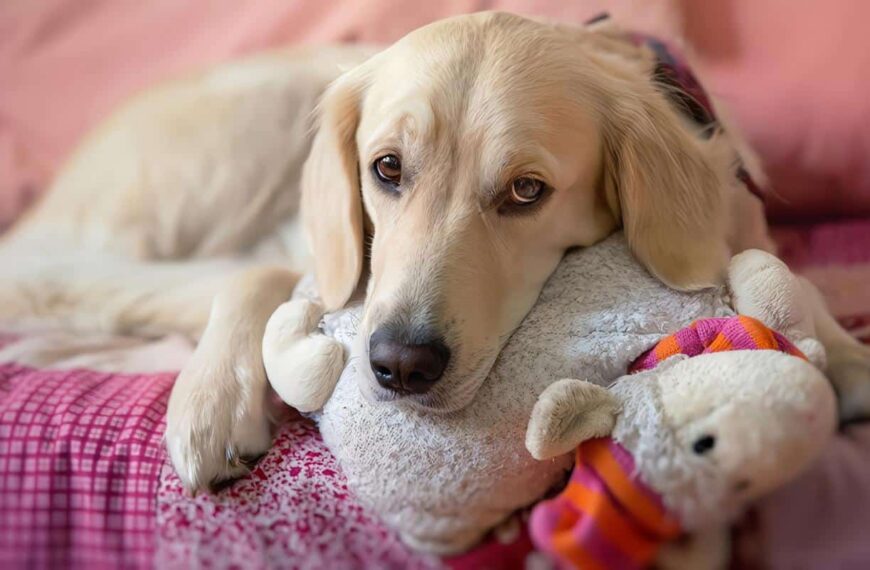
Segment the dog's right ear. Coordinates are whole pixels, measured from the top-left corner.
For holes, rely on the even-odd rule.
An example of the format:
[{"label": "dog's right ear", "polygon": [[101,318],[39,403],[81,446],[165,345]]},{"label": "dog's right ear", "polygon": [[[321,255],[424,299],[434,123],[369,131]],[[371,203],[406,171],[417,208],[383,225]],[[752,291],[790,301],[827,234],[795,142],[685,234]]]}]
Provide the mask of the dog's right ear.
[{"label": "dog's right ear", "polygon": [[303,168],[302,183],[301,217],[314,259],[315,274],[320,295],[327,310],[338,310],[349,300],[359,281],[363,263],[363,216],[359,177],[359,162],[355,136],[359,121],[361,101],[364,82],[358,68],[339,77],[325,92],[319,106],[319,123],[309,156]]}]

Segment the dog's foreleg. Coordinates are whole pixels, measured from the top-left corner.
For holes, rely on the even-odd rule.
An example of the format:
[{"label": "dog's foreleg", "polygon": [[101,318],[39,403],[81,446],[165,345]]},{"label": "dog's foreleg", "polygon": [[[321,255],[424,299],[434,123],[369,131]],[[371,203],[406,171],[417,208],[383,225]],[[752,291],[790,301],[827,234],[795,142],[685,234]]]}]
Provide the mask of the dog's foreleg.
[{"label": "dog's foreleg", "polygon": [[185,487],[192,492],[212,486],[220,481],[236,478],[246,473],[251,461],[268,450],[271,440],[269,416],[267,408],[268,388],[262,358],[262,340],[267,320],[276,308],[289,298],[297,277],[289,271],[278,268],[258,268],[246,271],[230,280],[214,298],[208,323],[192,358],[180,373],[172,392],[167,413],[166,444],[173,463]]},{"label": "dog's foreleg", "polygon": [[49,258],[18,253],[7,258],[3,252],[0,256],[0,318],[17,326],[31,321],[40,326],[47,322],[81,330],[142,335],[184,334],[199,342],[193,355],[180,373],[171,394],[167,418],[166,442],[173,462],[187,489],[203,489],[212,483],[245,473],[244,459],[266,452],[270,443],[270,430],[265,405],[268,392],[262,358],[262,339],[266,323],[273,310],[289,298],[298,276],[283,267],[258,265],[249,260],[230,259],[181,262],[138,262],[105,255],[83,255]]}]

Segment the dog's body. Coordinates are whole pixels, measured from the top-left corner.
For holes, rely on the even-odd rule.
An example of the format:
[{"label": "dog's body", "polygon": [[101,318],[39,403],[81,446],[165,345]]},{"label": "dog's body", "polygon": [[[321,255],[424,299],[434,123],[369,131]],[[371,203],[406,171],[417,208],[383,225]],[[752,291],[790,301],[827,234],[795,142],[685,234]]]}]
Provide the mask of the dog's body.
[{"label": "dog's body", "polygon": [[[260,455],[271,444],[260,342],[267,318],[289,295],[299,274],[313,266],[327,307],[340,307],[364,281],[367,295],[361,338],[371,339],[352,356],[372,361],[372,376],[362,389],[373,399],[403,398],[437,412],[460,408],[471,400],[504,341],[525,315],[566,248],[594,244],[622,225],[637,257],[656,275],[675,288],[701,288],[721,279],[731,252],[754,246],[770,250],[761,204],[733,175],[741,144],[730,128],[708,139],[701,138],[649,79],[650,55],[613,31],[552,26],[502,14],[476,14],[424,27],[378,55],[364,47],[266,54],[152,90],[126,105],[85,141],[42,201],[3,240],[0,318],[20,323],[45,316],[80,327],[138,334],[185,333],[200,341],[195,354],[178,378],[168,411],[167,446],[184,483],[193,490],[245,473],[245,457]],[[834,323],[817,297],[807,303],[831,357],[831,372],[848,414],[870,411],[870,355]],[[308,120],[322,96],[319,131],[311,139]],[[299,231],[305,226],[315,256],[309,261]]]}]

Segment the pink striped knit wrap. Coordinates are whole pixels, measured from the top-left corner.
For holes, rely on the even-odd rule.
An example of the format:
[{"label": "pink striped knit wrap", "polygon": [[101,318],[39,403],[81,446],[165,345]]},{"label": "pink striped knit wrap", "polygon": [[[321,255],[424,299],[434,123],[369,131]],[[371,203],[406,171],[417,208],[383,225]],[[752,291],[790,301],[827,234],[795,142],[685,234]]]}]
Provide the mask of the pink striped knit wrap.
[{"label": "pink striped knit wrap", "polygon": [[648,351],[643,354],[629,367],[631,373],[654,368],[665,359],[678,354],[690,356],[736,350],[776,350],[805,359],[805,355],[786,338],[752,317],[740,315],[731,317],[700,319],[683,329],[663,339]]}]

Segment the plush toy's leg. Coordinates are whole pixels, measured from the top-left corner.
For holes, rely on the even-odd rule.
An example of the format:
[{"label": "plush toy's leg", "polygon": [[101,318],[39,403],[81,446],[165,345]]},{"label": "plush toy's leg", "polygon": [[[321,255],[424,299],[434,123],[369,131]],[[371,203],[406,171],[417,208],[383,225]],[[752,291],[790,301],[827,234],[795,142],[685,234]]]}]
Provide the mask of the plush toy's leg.
[{"label": "plush toy's leg", "polygon": [[336,339],[315,332],[324,311],[322,306],[304,299],[298,299],[285,303],[277,308],[267,323],[263,340],[263,360],[269,382],[285,403],[301,411],[306,412],[320,410],[331,395],[345,365],[344,348]]},{"label": "plush toy's leg", "polygon": [[[773,255],[757,250],[749,250],[733,257],[729,270],[729,282],[735,310],[739,313],[757,318],[795,342],[816,365],[822,366],[838,393],[840,421],[849,421],[870,416],[870,347],[863,345],[840,326],[830,314],[821,295],[812,283],[791,273],[787,266]],[[821,351],[813,337],[818,339],[825,349]]]},{"label": "plush toy's leg", "polygon": [[730,535],[728,527],[721,527],[700,532],[690,535],[678,541],[665,545],[659,553],[654,566],[656,570],[694,570],[698,569],[711,570],[723,570],[730,565],[731,547]]},{"label": "plush toy's leg", "polygon": [[815,336],[813,314],[804,299],[805,295],[798,279],[783,262],[773,255],[759,250],[747,250],[733,257],[729,269],[728,279],[734,308],[739,314],[754,317],[794,341],[810,336]]}]

